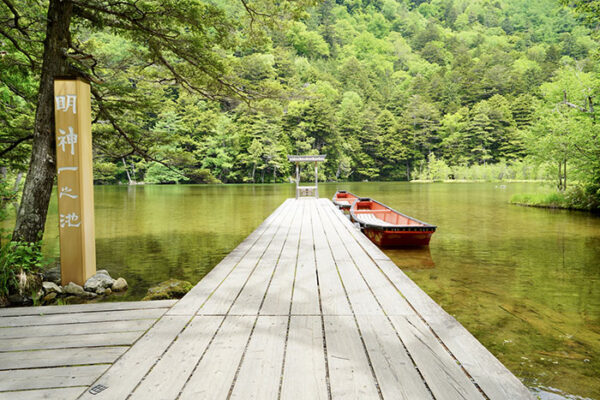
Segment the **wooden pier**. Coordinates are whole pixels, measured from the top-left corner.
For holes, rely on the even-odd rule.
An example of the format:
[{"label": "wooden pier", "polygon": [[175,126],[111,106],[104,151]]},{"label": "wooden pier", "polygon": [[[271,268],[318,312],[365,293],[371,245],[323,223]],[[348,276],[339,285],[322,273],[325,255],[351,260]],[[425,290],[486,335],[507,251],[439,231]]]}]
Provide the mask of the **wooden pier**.
[{"label": "wooden pier", "polygon": [[328,200],[288,199],[179,302],[133,302],[130,306],[106,303],[89,305],[0,310],[0,399],[210,399],[496,399],[534,399],[529,390],[463,327],[416,286],[389,258],[361,234]]}]

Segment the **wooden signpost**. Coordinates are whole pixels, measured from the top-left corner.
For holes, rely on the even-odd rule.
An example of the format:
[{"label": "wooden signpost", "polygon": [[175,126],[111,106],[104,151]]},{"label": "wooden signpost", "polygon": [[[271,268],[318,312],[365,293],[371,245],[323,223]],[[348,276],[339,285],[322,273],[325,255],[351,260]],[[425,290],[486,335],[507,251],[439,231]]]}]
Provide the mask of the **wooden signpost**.
[{"label": "wooden signpost", "polygon": [[73,282],[81,285],[96,272],[92,156],[90,85],[85,80],[78,78],[57,78],[54,82],[57,182],[61,270],[61,279],[63,285]]}]

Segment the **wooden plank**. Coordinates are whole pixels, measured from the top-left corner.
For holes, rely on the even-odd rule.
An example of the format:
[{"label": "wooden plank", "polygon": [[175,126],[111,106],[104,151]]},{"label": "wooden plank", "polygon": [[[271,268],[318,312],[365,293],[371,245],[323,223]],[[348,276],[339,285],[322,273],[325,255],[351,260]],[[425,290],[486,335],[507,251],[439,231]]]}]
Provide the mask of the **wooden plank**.
[{"label": "wooden plank", "polygon": [[112,363],[129,348],[121,345],[117,347],[79,348],[55,350],[57,349],[19,352],[10,352],[0,353],[0,370],[7,370],[23,368],[35,368],[80,365],[91,364]]},{"label": "wooden plank", "polygon": [[166,307],[161,309],[151,309],[131,310],[115,311],[97,312],[83,313],[61,314],[55,314],[36,316],[22,316],[6,317],[0,318],[0,324],[4,327],[31,326],[64,324],[75,323],[92,322],[113,321],[158,318],[167,311]]},{"label": "wooden plank", "polygon": [[314,249],[314,243],[312,235],[312,227],[311,214],[314,210],[316,203],[316,199],[300,199],[299,202],[303,202],[304,210],[302,218],[302,222],[298,255],[292,302],[292,315],[316,315],[320,314],[318,291]]},{"label": "wooden plank", "polygon": [[183,389],[179,398],[180,400],[199,399],[225,399],[229,393],[252,328],[256,319],[254,316],[228,316],[201,360],[196,369]]},{"label": "wooden plank", "polygon": [[4,392],[0,393],[0,400],[50,400],[48,399],[56,400],[66,400],[77,399],[80,394],[87,388],[84,387],[73,387],[69,388],[62,388],[48,389],[34,390],[20,391]]},{"label": "wooden plank", "polygon": [[151,371],[144,379],[131,396],[130,400],[139,399],[143,400],[155,398],[160,399],[175,399],[185,384],[198,363],[224,318],[220,316],[196,316],[159,360]]},{"label": "wooden plank", "polygon": [[482,395],[456,362],[433,335],[427,326],[416,315],[399,316],[395,315],[390,318],[396,330],[400,335],[405,345],[409,351],[436,399],[483,399]]},{"label": "wooden plank", "polygon": [[[326,315],[353,315],[350,307],[336,267],[335,261],[331,252],[325,233],[323,225],[323,218],[318,209],[315,209],[311,214],[312,220],[316,262],[319,280],[319,290],[321,301],[322,313]],[[318,207],[318,203],[316,203],[314,208]]]},{"label": "wooden plank", "polygon": [[30,369],[18,370],[0,371],[0,392],[4,391],[25,390],[48,388],[79,386],[88,386],[110,366],[107,364],[94,365],[69,367]]},{"label": "wooden plank", "polygon": [[231,398],[236,399],[277,399],[279,389],[288,321],[288,316],[259,316],[237,377]]},{"label": "wooden plank", "polygon": [[356,269],[353,261],[345,246],[344,242],[352,240],[352,236],[346,235],[342,239],[339,233],[340,227],[332,225],[331,215],[327,210],[323,210],[319,207],[319,215],[334,259],[337,266],[338,272],[352,307],[353,314],[370,315],[385,315],[370,290]]},{"label": "wooden plank", "polygon": [[293,202],[295,215],[288,233],[288,237],[285,243],[276,269],[273,276],[261,309],[259,313],[270,315],[288,315],[290,310],[298,250],[302,220],[303,206],[304,202]]},{"label": "wooden plank", "polygon": [[235,268],[214,291],[198,311],[198,314],[205,315],[223,315],[227,313],[233,303],[257,265],[281,226],[281,221],[290,207],[290,203],[286,203],[286,207],[282,210],[268,227],[263,234],[243,257]]},{"label": "wooden plank", "polygon": [[29,307],[21,307],[0,309],[0,317],[15,316],[38,315],[61,314],[87,312],[96,312],[122,310],[147,309],[154,308],[169,308],[175,304],[178,300],[155,300],[153,301],[115,302],[90,303],[86,304],[68,305],[56,305]]},{"label": "wooden plank", "polygon": [[70,324],[48,325],[21,327],[0,328],[0,340],[15,338],[35,338],[54,336],[62,336],[67,332],[71,335],[98,333],[146,331],[157,319],[143,319],[141,320],[131,320],[102,322],[80,323]]},{"label": "wooden plank", "polygon": [[182,316],[164,316],[141,338],[112,366],[97,380],[91,386],[102,383],[107,389],[95,395],[85,392],[81,399],[104,399],[112,400],[117,399],[125,399],[133,390],[152,367],[188,322],[190,317]]},{"label": "wooden plank", "polygon": [[[372,366],[377,378],[382,396],[386,399],[403,399],[407,400],[418,399],[434,399],[418,372],[391,324],[386,316],[357,315],[358,324],[369,355]],[[455,399],[462,397],[451,397]]]},{"label": "wooden plank", "polygon": [[291,203],[293,199],[287,199],[256,229],[203,278],[203,279],[174,306],[169,311],[166,315],[194,315],[198,310],[214,292],[229,274],[237,267],[240,261],[262,236],[267,229]]},{"label": "wooden plank", "polygon": [[281,400],[328,400],[327,374],[324,351],[322,323],[320,316],[290,316],[289,334],[286,349],[281,391]]},{"label": "wooden plank", "polygon": [[41,339],[38,337],[31,337],[8,339],[3,339],[0,343],[0,352],[50,349],[87,347],[130,345],[142,335],[144,331],[132,332],[94,333],[90,334],[72,335],[68,330],[63,332],[63,336],[57,336],[45,337]]},{"label": "wooden plank", "polygon": [[419,313],[453,355],[473,378],[486,395],[491,399],[530,399],[534,398],[527,388],[474,337],[461,325],[453,317],[448,314],[427,295],[412,281],[391,261],[377,261],[377,263],[392,280],[408,301]]},{"label": "wooden plank", "polygon": [[[357,230],[353,228],[351,223],[341,216],[336,214],[339,221],[346,225],[347,230],[393,284],[396,288],[440,338],[451,353],[466,370],[490,399],[504,399],[508,398],[521,399],[533,399],[532,395],[526,387],[478,341],[467,330],[448,314],[399,269],[386,255],[369,240]],[[322,204],[335,210],[330,203],[323,200]]]},{"label": "wooden plank", "polygon": [[[399,293],[395,287],[391,284],[352,236],[344,242],[349,253],[361,274],[388,316],[392,316],[393,326],[412,357],[411,361],[405,351],[397,350],[396,358],[409,365],[414,362],[425,379],[429,387],[437,399],[482,399],[481,394],[468,377],[447,351],[440,344],[433,334]],[[366,343],[370,335],[366,327],[373,327],[373,323],[369,319],[358,317],[358,321]],[[378,327],[373,334],[378,335],[390,328],[384,323],[377,320]],[[372,353],[370,352],[377,375],[380,376],[375,361],[378,355],[385,355],[385,351]],[[346,228],[353,229],[340,224],[336,231],[342,235]],[[385,396],[386,388],[385,381],[380,378],[382,392]],[[415,374],[417,370],[412,370],[412,379],[421,380]],[[399,394],[395,394],[394,398],[401,398]],[[402,373],[402,376],[409,376],[409,373]],[[385,363],[381,369],[385,373]],[[413,395],[407,392],[408,398]],[[420,385],[422,391],[426,389]]]},{"label": "wooden plank", "polygon": [[357,328],[353,316],[324,316],[325,332],[327,347],[327,356],[329,368],[331,396],[336,399],[372,399],[381,398],[374,378]]},{"label": "wooden plank", "polygon": [[287,210],[281,221],[273,239],[259,261],[256,267],[248,279],[243,288],[229,312],[229,314],[236,315],[253,315],[258,314],[261,305],[265,296],[275,270],[276,270],[282,251],[290,230],[290,226],[296,214],[297,208],[294,207]]}]

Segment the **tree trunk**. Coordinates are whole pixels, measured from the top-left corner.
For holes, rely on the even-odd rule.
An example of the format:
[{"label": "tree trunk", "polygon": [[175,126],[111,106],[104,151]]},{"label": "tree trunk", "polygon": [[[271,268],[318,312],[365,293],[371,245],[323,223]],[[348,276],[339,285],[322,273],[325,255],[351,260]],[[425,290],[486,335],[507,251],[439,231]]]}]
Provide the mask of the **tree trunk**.
[{"label": "tree trunk", "polygon": [[23,171],[18,171],[16,179],[15,177],[15,182],[13,188],[14,193],[15,191],[15,200],[13,201],[13,205],[17,211],[19,207],[19,205],[17,200],[18,198],[18,193],[20,184],[23,176]]},{"label": "tree trunk", "polygon": [[64,52],[69,48],[70,26],[72,11],[72,1],[50,0],[47,17],[46,37],[44,41],[44,49],[40,85],[38,92],[31,160],[13,233],[13,240],[32,242],[41,240],[45,224],[56,171],[55,165],[56,151],[54,133],[54,93],[53,86],[55,77],[69,75],[69,65]]},{"label": "tree trunk", "polygon": [[567,161],[565,158],[563,166],[563,183],[564,189],[566,192],[567,186]]},{"label": "tree trunk", "polygon": [[256,167],[256,163],[254,163],[253,166],[252,173],[251,178],[252,176],[252,183],[255,183],[255,175]]},{"label": "tree trunk", "polygon": [[273,183],[276,183],[276,168],[274,165],[273,170]]},{"label": "tree trunk", "polygon": [[128,178],[128,184],[130,185],[134,185],[135,183],[134,179],[132,179],[132,175],[130,174],[128,165],[124,157],[122,157],[122,161],[125,169],[126,174]]}]

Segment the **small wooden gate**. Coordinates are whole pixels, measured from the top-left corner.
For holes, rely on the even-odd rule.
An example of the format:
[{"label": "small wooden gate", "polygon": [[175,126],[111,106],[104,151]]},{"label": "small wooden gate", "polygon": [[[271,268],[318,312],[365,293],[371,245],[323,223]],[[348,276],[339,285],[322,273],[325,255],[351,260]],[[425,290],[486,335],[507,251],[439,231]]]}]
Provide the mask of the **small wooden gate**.
[{"label": "small wooden gate", "polygon": [[[296,199],[302,196],[313,196],[317,199],[319,197],[318,192],[318,162],[322,162],[326,159],[326,155],[290,155],[287,159],[291,162],[295,162],[296,166]],[[300,186],[300,174],[299,163],[301,162],[314,162],[315,172],[315,180],[314,186]]]}]

